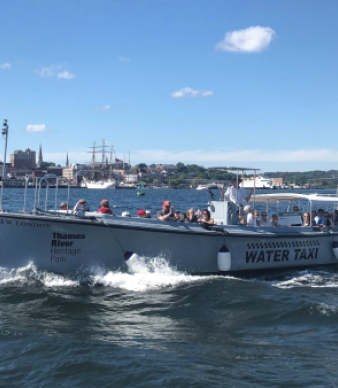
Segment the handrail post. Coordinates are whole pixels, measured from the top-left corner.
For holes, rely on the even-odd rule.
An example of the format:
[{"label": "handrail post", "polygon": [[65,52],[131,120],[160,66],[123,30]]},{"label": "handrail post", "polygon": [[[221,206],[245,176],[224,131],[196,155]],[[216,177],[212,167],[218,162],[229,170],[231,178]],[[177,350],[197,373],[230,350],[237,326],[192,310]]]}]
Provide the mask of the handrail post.
[{"label": "handrail post", "polygon": [[8,129],[7,120],[4,120],[3,128],[2,130],[2,134],[5,140],[5,145],[4,156],[2,172],[2,181],[0,199],[0,212],[3,212],[3,203],[4,187],[5,171],[6,161],[7,145],[8,133]]}]

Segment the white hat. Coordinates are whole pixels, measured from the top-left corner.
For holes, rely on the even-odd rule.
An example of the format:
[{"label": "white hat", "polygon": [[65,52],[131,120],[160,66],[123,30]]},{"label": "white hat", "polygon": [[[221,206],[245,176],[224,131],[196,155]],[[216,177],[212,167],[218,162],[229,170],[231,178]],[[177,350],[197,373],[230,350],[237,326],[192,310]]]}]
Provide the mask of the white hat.
[{"label": "white hat", "polygon": [[130,217],[130,213],[127,211],[123,212],[122,212],[121,216],[124,217]]}]

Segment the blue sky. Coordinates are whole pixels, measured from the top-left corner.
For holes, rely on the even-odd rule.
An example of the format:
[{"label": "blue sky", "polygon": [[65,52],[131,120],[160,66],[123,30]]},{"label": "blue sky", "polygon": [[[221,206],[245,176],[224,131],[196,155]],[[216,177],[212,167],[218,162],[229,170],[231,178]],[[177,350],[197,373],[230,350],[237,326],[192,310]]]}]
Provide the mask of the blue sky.
[{"label": "blue sky", "polygon": [[[10,129],[8,150],[42,147],[45,160],[64,164],[67,151],[71,162],[89,162],[88,147],[104,138],[115,145],[117,157],[122,158],[130,149],[132,163],[163,163],[174,162],[195,163],[207,166],[226,165],[242,165],[260,168],[265,171],[296,171],[338,169],[337,136],[338,115],[337,104],[338,77],[337,72],[338,2],[334,0],[232,1],[223,0],[145,1],[84,0],[74,1],[14,0],[1,3],[0,48],[0,119],[8,119]],[[3,150],[0,142],[0,159]]]}]

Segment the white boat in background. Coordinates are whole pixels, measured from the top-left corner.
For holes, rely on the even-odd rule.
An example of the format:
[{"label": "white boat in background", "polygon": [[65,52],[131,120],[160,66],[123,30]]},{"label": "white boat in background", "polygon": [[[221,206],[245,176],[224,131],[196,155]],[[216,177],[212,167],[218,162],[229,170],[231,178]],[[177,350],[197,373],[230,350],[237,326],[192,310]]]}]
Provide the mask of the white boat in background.
[{"label": "white boat in background", "polygon": [[206,185],[198,185],[196,188],[196,190],[207,190],[208,188],[208,186]]},{"label": "white boat in background", "polygon": [[265,189],[263,188],[269,189],[273,187],[273,183],[271,179],[267,177],[261,175],[254,178],[255,177],[247,178],[242,178],[241,177],[242,181],[240,186],[243,188],[250,188]]},{"label": "white boat in background", "polygon": [[87,178],[83,177],[84,187],[88,188],[89,189],[115,189],[118,184],[118,181],[113,179],[100,180],[98,181],[88,180]]}]

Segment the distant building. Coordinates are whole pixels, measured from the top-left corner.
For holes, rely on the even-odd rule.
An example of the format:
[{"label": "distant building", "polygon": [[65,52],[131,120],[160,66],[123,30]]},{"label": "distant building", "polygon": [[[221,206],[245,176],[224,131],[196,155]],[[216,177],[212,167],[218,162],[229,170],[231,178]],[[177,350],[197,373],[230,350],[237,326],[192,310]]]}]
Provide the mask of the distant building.
[{"label": "distant building", "polygon": [[29,148],[24,151],[20,150],[18,150],[14,151],[14,153],[10,155],[11,165],[12,167],[20,169],[32,169],[36,168],[36,152],[29,149]]}]

